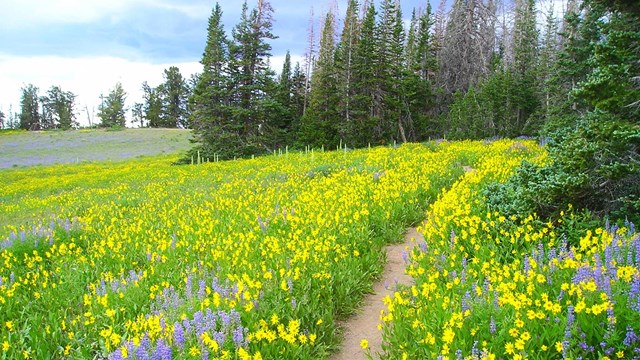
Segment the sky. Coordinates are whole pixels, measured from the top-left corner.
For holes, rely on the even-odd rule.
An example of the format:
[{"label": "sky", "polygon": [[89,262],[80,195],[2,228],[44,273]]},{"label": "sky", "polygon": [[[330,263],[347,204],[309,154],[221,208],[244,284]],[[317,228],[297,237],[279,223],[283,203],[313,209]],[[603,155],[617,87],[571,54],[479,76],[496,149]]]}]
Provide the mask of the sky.
[{"label": "sky", "polygon": [[[87,125],[89,116],[95,121],[101,93],[105,95],[120,81],[128,95],[126,105],[130,107],[142,99],[142,82],[147,81],[152,87],[162,83],[163,70],[176,65],[184,77],[189,78],[191,74],[201,71],[200,59],[205,45],[207,22],[215,1],[195,0],[1,0],[0,5],[0,110],[8,115],[11,105],[13,112],[19,112],[21,88],[29,84],[37,86],[43,96],[51,86],[58,86],[77,95],[76,101],[77,119],[82,125]],[[339,19],[344,16],[347,0],[270,0],[274,11],[273,33],[280,38],[269,42],[273,46],[271,63],[274,70],[279,71],[287,50],[291,52],[293,62],[302,61],[307,45],[307,34],[312,8],[318,25],[320,16],[336,6]],[[228,37],[240,17],[242,0],[219,0],[223,13],[223,21]],[[405,17],[409,17],[413,8],[425,8],[428,0],[400,0]],[[253,7],[257,0],[248,0],[249,8]],[[438,0],[431,0],[436,8]]]}]

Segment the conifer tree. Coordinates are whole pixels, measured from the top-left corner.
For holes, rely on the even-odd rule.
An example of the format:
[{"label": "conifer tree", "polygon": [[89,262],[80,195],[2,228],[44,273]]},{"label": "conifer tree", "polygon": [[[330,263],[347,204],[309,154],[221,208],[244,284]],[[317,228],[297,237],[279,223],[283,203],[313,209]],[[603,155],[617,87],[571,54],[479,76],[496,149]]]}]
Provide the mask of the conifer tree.
[{"label": "conifer tree", "polygon": [[172,66],[168,69],[164,69],[164,83],[158,88],[162,102],[162,127],[173,128],[177,127],[188,128],[187,103],[189,90],[186,81],[180,72],[179,68]]},{"label": "conifer tree", "polygon": [[402,114],[404,127],[409,140],[415,140],[438,136],[442,132],[437,127],[437,123],[428,119],[436,116],[431,112],[435,101],[434,87],[435,75],[437,70],[436,49],[432,29],[434,25],[434,20],[430,5],[428,5],[424,13],[418,15],[414,9],[405,52],[406,65],[402,79]]},{"label": "conifer tree", "polygon": [[335,47],[335,18],[333,12],[328,12],[323,25],[318,58],[312,75],[309,106],[302,119],[299,140],[302,147],[307,145],[318,147],[332,148],[340,143],[338,131],[338,125],[340,121],[340,115],[337,109],[338,99],[338,91],[337,74],[334,55]]},{"label": "conifer tree", "polygon": [[125,103],[126,97],[127,95],[120,82],[118,82],[106,97],[102,96],[102,101],[99,107],[98,115],[101,119],[100,127],[123,127],[126,125],[125,110],[126,112]]},{"label": "conifer tree", "polygon": [[19,118],[20,120],[20,129],[29,130],[41,130],[41,116],[39,110],[39,103],[38,88],[31,84],[21,89],[22,94],[21,99],[21,110]]},{"label": "conifer tree", "polygon": [[505,127],[503,136],[515,137],[532,128],[537,129],[538,126],[529,122],[531,115],[540,107],[539,94],[540,90],[537,71],[538,67],[538,32],[536,28],[536,15],[535,0],[516,0],[515,19],[513,34],[513,63],[511,67],[514,79],[514,86],[510,89],[514,118]]},{"label": "conifer tree", "polygon": [[377,79],[379,60],[379,56],[376,25],[376,17],[377,13],[373,4],[368,4],[361,27],[359,40],[355,50],[353,62],[354,86],[354,95],[352,105],[352,112],[354,120],[350,129],[355,146],[366,146],[367,144],[378,145],[381,143],[375,140],[373,130],[382,114],[381,108],[375,105],[380,105],[379,88]]},{"label": "conifer tree", "polygon": [[191,96],[189,100],[189,106],[191,110],[190,123],[193,129],[194,142],[198,145],[187,155],[186,162],[199,151],[204,158],[213,159],[218,153],[224,157],[233,157],[234,152],[230,147],[239,146],[236,136],[237,129],[230,120],[229,104],[230,100],[230,85],[228,63],[229,42],[226,36],[222,20],[222,9],[216,2],[208,21],[207,40],[201,61],[203,72],[199,75]]},{"label": "conifer tree", "polygon": [[52,86],[48,91],[46,96],[41,97],[42,106],[48,119],[46,128],[58,128],[66,130],[76,127],[79,124],[75,121],[76,115],[74,107],[76,95],[71,92],[64,91],[58,86]]},{"label": "conifer tree", "polygon": [[346,142],[353,144],[352,135],[349,130],[352,128],[353,116],[352,103],[355,91],[353,82],[354,80],[354,68],[353,70],[355,50],[357,45],[360,25],[358,17],[358,9],[359,5],[357,0],[350,0],[346,12],[343,28],[340,39],[336,47],[335,56],[336,69],[340,96],[338,106],[341,119],[338,128],[339,136]]},{"label": "conifer tree", "polygon": [[163,107],[161,95],[161,87],[153,88],[145,81],[142,85],[144,103],[143,108],[144,118],[146,119],[148,126],[154,128],[165,127],[163,119]]},{"label": "conifer tree", "polygon": [[233,42],[229,46],[229,67],[231,84],[230,105],[230,116],[234,128],[240,156],[271,151],[272,144],[267,144],[273,137],[278,125],[272,124],[280,115],[283,108],[273,99],[276,88],[273,70],[270,69],[268,60],[271,55],[271,46],[267,41],[277,38],[272,33],[273,9],[267,0],[259,0],[255,8],[250,13],[245,0],[240,21],[232,31]]}]

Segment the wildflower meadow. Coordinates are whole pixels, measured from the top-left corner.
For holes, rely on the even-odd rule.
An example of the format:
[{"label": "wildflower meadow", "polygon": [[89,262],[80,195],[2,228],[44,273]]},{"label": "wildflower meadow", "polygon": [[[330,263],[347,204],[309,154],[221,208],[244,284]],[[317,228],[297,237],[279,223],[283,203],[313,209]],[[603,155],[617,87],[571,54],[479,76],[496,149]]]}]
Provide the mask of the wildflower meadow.
[{"label": "wildflower meadow", "polygon": [[483,192],[487,183],[505,181],[523,160],[541,164],[547,161],[546,151],[533,141],[500,141],[486,142],[435,142],[358,150],[288,152],[252,159],[181,166],[170,165],[178,158],[162,156],[123,161],[4,169],[0,190],[0,359],[326,359],[340,344],[339,321],[354,313],[385,264],[383,245],[400,240],[407,226],[419,223],[426,240],[408,252],[406,269],[416,284],[398,288],[393,298],[381,299],[388,309],[381,314],[379,327],[384,337],[384,356],[391,359],[562,358],[632,358],[640,345],[640,242],[632,226],[609,225],[581,232],[570,227],[575,218],[570,208],[558,223],[544,223],[533,214],[525,218],[510,217],[488,210]]}]

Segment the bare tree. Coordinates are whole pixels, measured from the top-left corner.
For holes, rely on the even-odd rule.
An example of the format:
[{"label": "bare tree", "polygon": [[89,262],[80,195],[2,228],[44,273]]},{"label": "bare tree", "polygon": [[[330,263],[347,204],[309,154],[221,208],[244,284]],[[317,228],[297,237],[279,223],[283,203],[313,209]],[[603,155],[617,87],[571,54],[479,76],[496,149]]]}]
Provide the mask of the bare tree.
[{"label": "bare tree", "polygon": [[465,91],[474,84],[488,72],[490,63],[495,47],[495,36],[496,6],[494,0],[455,0],[445,29],[444,40],[439,56],[439,83],[445,90],[447,94],[452,94],[458,91]]}]

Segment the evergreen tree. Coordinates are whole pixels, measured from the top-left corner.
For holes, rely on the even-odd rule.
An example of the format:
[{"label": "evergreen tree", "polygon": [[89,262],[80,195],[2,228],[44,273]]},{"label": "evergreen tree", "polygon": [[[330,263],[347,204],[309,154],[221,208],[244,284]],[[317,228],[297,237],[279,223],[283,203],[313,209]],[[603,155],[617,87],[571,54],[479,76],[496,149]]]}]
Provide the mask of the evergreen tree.
[{"label": "evergreen tree", "polygon": [[100,127],[125,127],[126,123],[125,114],[126,109],[125,106],[126,94],[120,82],[118,82],[113,89],[110,90],[109,94],[105,97],[101,95],[102,101],[99,107],[98,115],[101,119]]},{"label": "evergreen tree", "polygon": [[163,118],[163,101],[160,87],[156,88],[151,87],[146,81],[142,83],[143,97],[143,113],[149,127],[155,128],[162,127],[166,127]]},{"label": "evergreen tree", "polygon": [[188,92],[189,91],[186,80],[182,76],[179,69],[172,65],[169,69],[165,69],[163,74],[164,82],[157,90],[160,94],[162,105],[161,127],[173,128],[177,127],[188,128],[187,106]]},{"label": "evergreen tree", "polygon": [[294,107],[294,98],[295,92],[293,78],[291,59],[290,53],[287,51],[282,70],[279,77],[275,99],[281,106],[281,114],[278,119],[274,119],[272,126],[274,126],[274,137],[270,142],[277,147],[281,147],[292,143],[295,135],[293,127],[294,125],[294,116],[296,116],[296,110]]},{"label": "evergreen tree", "polygon": [[31,84],[21,89],[22,93],[21,100],[21,112],[19,117],[20,121],[19,129],[30,130],[40,130],[41,128],[40,120],[41,116],[39,110],[39,103],[38,88]]},{"label": "evergreen tree", "polygon": [[541,86],[541,116],[544,122],[551,116],[551,99],[553,95],[562,91],[555,86],[552,80],[553,70],[557,61],[557,55],[560,50],[558,20],[555,18],[553,1],[546,14],[544,32],[542,40],[542,44],[539,60],[539,79]]},{"label": "evergreen tree", "polygon": [[515,19],[513,34],[513,63],[511,67],[514,78],[514,86],[510,90],[515,118],[510,122],[506,123],[501,135],[512,137],[522,134],[525,129],[537,129],[538,125],[529,123],[529,118],[539,108],[539,86],[537,70],[538,64],[538,32],[536,28],[536,15],[535,0],[516,0]]},{"label": "evergreen tree", "polygon": [[380,107],[379,84],[377,78],[378,72],[379,56],[376,25],[376,17],[377,13],[373,4],[368,4],[361,27],[360,36],[355,50],[353,62],[353,72],[354,78],[353,82],[354,94],[351,108],[354,120],[351,124],[349,132],[352,136],[353,145],[358,147],[365,146],[369,144],[380,145],[381,143],[375,140],[373,128],[379,123],[379,118],[383,115]]},{"label": "evergreen tree", "polygon": [[273,9],[267,0],[259,0],[255,8],[250,13],[245,0],[240,21],[232,31],[233,40],[229,49],[229,64],[231,87],[230,119],[234,127],[238,143],[238,155],[242,156],[270,151],[270,147],[266,140],[273,138],[272,132],[278,131],[272,122],[282,113],[282,108],[273,98],[275,89],[274,72],[268,67],[268,60],[270,56],[271,45],[266,41],[277,38],[271,33]]},{"label": "evergreen tree", "polygon": [[377,75],[378,81],[376,95],[374,99],[374,107],[380,111],[374,133],[374,142],[383,143],[401,139],[406,142],[406,133],[402,124],[401,107],[401,92],[400,85],[402,78],[404,60],[403,56],[404,50],[403,46],[405,41],[401,10],[397,1],[389,0],[382,0],[380,18],[377,28],[378,34],[376,38],[378,42]]},{"label": "evergreen tree", "polygon": [[357,13],[359,4],[357,0],[350,0],[346,12],[343,28],[339,42],[336,46],[335,55],[336,74],[338,81],[339,103],[337,104],[341,119],[338,125],[338,130],[340,138],[349,143],[354,144],[350,130],[352,128],[353,116],[352,102],[355,92],[353,81],[354,81],[354,68],[353,70],[355,50],[358,42],[358,35],[360,26]]},{"label": "evergreen tree", "polygon": [[145,104],[143,103],[135,103],[132,108],[132,120],[133,124],[134,124],[139,122],[139,127],[142,128],[144,127],[145,113],[144,108]]},{"label": "evergreen tree", "polygon": [[305,109],[305,100],[307,96],[307,80],[304,71],[297,61],[293,71],[291,81],[292,91],[290,109],[293,122],[291,127],[292,131],[292,144],[297,143],[296,135],[299,131],[300,127],[300,119],[303,117]]},{"label": "evergreen tree", "polygon": [[[204,158],[213,159],[216,154],[222,154],[227,147],[239,146],[236,136],[237,129],[230,121],[229,105],[230,99],[229,90],[230,84],[228,70],[228,60],[229,42],[226,36],[222,20],[222,9],[216,2],[208,21],[207,40],[201,61],[204,70],[198,77],[189,101],[189,106],[191,110],[190,123],[193,129],[194,142],[198,145],[188,154],[187,161],[199,151]],[[234,156],[230,149],[223,157]]]},{"label": "evergreen tree", "polygon": [[46,96],[41,99],[43,110],[43,118],[46,119],[46,128],[50,129],[55,128],[66,130],[77,127],[78,123],[76,122],[75,101],[76,95],[71,92],[64,91],[58,86],[52,86],[48,91]]},{"label": "evergreen tree", "polygon": [[337,108],[338,101],[338,87],[334,55],[335,47],[335,18],[333,13],[329,12],[326,16],[321,36],[319,54],[311,79],[311,88],[309,106],[301,121],[301,129],[298,137],[302,146],[310,145],[316,147],[335,148],[340,142],[338,131],[338,125],[340,121],[340,115]]},{"label": "evergreen tree", "polygon": [[425,12],[418,16],[414,10],[410,27],[405,54],[406,63],[402,80],[401,98],[402,102],[402,119],[408,139],[413,140],[424,139],[442,134],[442,130],[437,128],[437,123],[428,120],[433,117],[432,110],[435,101],[434,84],[437,67],[436,52],[432,29],[434,25],[434,20],[430,5],[428,5]]},{"label": "evergreen tree", "polygon": [[5,127],[6,115],[5,117],[4,111],[3,113],[1,109],[0,112],[0,129],[4,129]]}]

